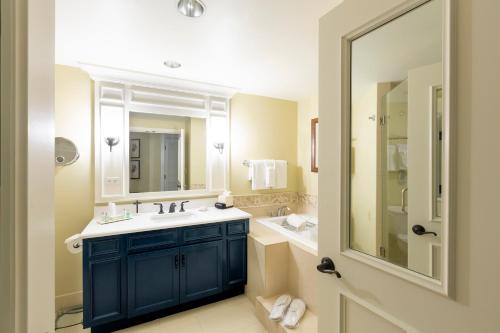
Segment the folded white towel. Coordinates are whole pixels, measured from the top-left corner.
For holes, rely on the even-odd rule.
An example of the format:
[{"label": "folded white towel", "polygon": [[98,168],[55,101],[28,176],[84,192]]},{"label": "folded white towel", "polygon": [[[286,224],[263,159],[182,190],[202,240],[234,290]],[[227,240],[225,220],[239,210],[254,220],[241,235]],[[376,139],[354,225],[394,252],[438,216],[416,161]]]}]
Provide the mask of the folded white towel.
[{"label": "folded white towel", "polygon": [[269,318],[270,319],[274,321],[281,321],[284,317],[286,312],[292,301],[292,299],[290,295],[281,295],[275,302],[272,308],[270,313]]},{"label": "folded white towel", "polygon": [[305,313],[306,307],[305,303],[300,299],[294,299],[291,303],[283,321],[283,325],[288,328],[295,328],[298,326],[299,322]]},{"label": "folded white towel", "polygon": [[288,224],[296,229],[300,229],[307,221],[301,216],[294,214],[289,214],[291,215],[287,216],[286,221]]}]

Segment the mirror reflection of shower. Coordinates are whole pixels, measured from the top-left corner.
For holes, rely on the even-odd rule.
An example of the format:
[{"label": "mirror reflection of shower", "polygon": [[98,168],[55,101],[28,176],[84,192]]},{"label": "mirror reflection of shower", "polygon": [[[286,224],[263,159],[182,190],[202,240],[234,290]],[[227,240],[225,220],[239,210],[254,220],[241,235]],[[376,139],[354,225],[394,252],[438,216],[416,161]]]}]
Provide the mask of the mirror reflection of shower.
[{"label": "mirror reflection of shower", "polygon": [[382,224],[381,241],[379,247],[379,254],[392,262],[404,267],[408,266],[408,206],[407,202],[408,188],[408,166],[407,162],[408,154],[408,79],[404,81],[384,84],[386,89],[390,89],[382,98],[382,115],[384,124],[381,128],[382,155]]}]

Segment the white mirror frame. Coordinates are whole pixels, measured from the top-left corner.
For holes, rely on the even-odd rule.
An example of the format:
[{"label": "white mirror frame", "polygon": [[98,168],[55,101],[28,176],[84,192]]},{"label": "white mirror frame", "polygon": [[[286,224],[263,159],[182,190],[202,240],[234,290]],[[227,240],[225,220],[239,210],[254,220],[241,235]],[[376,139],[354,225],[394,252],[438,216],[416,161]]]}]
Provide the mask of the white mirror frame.
[{"label": "white mirror frame", "polygon": [[[118,70],[99,66],[83,65],[82,69],[88,72],[94,81],[94,133],[95,173],[95,203],[103,203],[111,201],[119,202],[139,200],[156,200],[163,199],[204,197],[217,195],[229,188],[229,154],[230,148],[229,135],[230,113],[230,99],[235,93],[234,89],[220,86],[174,79],[147,74]],[[129,193],[129,112],[134,112],[164,115],[202,118],[206,119],[206,189],[156,192]],[[104,139],[106,131],[121,138],[110,154]],[[215,132],[218,138],[224,140],[224,148],[221,154],[214,146]],[[223,119],[225,123],[213,122],[215,118]],[[111,111],[112,121],[106,120]],[[217,123],[219,127],[215,131],[212,127]],[[109,155],[114,153],[113,160]]]},{"label": "white mirror frame", "polygon": [[350,190],[350,166],[351,142],[350,123],[351,103],[350,99],[351,91],[351,81],[350,77],[351,69],[351,44],[353,40],[372,31],[422,5],[433,0],[412,0],[388,12],[384,15],[343,36],[342,41],[342,59],[341,63],[342,83],[341,94],[342,102],[342,125],[341,184],[342,188],[341,217],[340,254],[426,288],[443,295],[450,296],[453,289],[453,280],[450,274],[453,270],[453,256],[451,236],[453,232],[454,210],[454,167],[455,155],[454,151],[455,131],[453,110],[454,92],[454,41],[454,0],[443,0],[443,124],[444,134],[443,141],[444,149],[443,176],[442,183],[443,187],[442,208],[442,244],[441,257],[442,269],[441,280],[436,280],[432,278],[350,248],[349,244]]}]

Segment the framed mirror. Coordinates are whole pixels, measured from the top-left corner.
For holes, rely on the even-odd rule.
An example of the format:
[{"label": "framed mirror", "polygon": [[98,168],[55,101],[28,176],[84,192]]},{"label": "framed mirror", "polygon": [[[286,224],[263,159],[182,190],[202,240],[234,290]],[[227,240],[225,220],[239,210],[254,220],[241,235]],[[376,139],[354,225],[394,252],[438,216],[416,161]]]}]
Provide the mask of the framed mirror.
[{"label": "framed mirror", "polygon": [[363,28],[347,37],[344,44],[346,63],[349,67],[347,71],[345,95],[347,118],[346,140],[347,180],[348,201],[346,205],[346,238],[344,244],[344,253],[441,292],[447,293],[448,242],[450,121],[448,82],[449,69],[448,20],[445,14],[446,0],[415,1],[409,8],[389,15],[376,24]]},{"label": "framed mirror", "polygon": [[229,188],[229,117],[230,99],[236,91],[229,88],[167,78],[138,73],[86,65],[86,69],[95,81],[95,182],[95,199],[97,203],[143,200],[159,200],[171,198],[191,198],[217,195]]},{"label": "framed mirror", "polygon": [[70,140],[66,138],[62,137],[55,137],[55,162],[56,166],[66,166],[75,163],[80,157],[77,146]]},{"label": "framed mirror", "polygon": [[206,190],[206,164],[207,153],[206,118],[187,117],[129,112],[129,193],[199,190]]}]

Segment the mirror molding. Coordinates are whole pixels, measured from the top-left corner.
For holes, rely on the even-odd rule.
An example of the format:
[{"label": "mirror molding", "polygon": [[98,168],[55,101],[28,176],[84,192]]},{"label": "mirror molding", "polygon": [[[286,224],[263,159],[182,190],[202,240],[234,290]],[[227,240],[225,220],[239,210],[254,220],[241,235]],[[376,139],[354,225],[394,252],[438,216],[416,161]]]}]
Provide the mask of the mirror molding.
[{"label": "mirror molding", "polygon": [[[206,197],[214,196],[229,188],[229,149],[230,100],[236,90],[225,87],[181,80],[146,74],[112,69],[98,66],[85,65],[81,68],[88,72],[94,81],[94,125],[95,203],[116,202],[128,202],[136,200],[158,200],[162,199]],[[206,119],[206,189],[156,192],[129,193],[129,112],[134,112],[173,116],[192,117]],[[110,137],[118,136],[120,141],[110,148],[104,141],[104,132],[108,132]],[[214,148],[215,132],[219,140],[224,140],[224,148],[222,152]],[[108,169],[104,164],[110,161],[113,153],[113,163],[108,163]]]},{"label": "mirror molding", "polygon": [[454,72],[455,56],[454,22],[455,4],[454,0],[441,0],[443,5],[443,98],[443,124],[444,134],[443,143],[444,147],[442,214],[442,246],[441,255],[442,271],[441,280],[436,280],[432,278],[358,251],[349,248],[350,232],[349,228],[350,210],[350,164],[351,144],[350,121],[351,103],[350,99],[351,91],[351,81],[350,77],[351,69],[351,45],[352,41],[378,28],[387,23],[432,0],[413,0],[407,1],[355,30],[343,36],[341,43],[341,108],[342,112],[341,155],[341,216],[340,254],[368,265],[405,280],[446,296],[453,297],[454,283],[452,273],[454,269],[454,255],[452,238],[453,232],[454,211],[455,173],[455,117],[451,112],[455,98]]}]

